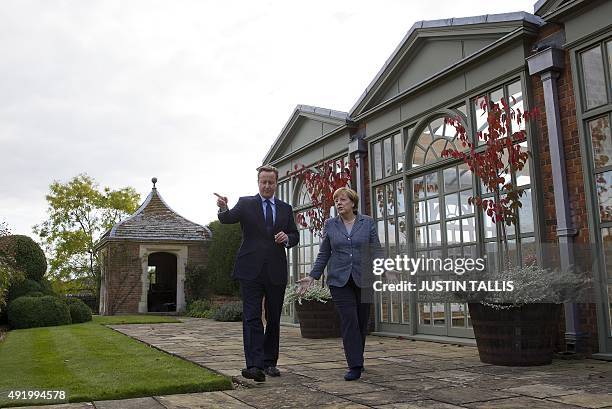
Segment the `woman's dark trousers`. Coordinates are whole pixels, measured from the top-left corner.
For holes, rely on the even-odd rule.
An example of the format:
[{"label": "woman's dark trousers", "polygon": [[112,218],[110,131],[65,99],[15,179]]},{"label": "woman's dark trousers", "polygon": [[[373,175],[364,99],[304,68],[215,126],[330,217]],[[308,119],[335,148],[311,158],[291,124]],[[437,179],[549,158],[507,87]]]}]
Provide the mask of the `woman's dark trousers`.
[{"label": "woman's dark trousers", "polygon": [[362,302],[362,298],[367,299],[367,297],[362,297],[362,291],[368,291],[357,286],[351,276],[346,285],[342,287],[329,286],[330,290],[334,302],[339,314],[341,323],[341,331],[346,359],[349,368],[359,368],[363,367],[364,358],[363,357],[366,337],[368,329],[368,322],[371,304],[366,302]]}]

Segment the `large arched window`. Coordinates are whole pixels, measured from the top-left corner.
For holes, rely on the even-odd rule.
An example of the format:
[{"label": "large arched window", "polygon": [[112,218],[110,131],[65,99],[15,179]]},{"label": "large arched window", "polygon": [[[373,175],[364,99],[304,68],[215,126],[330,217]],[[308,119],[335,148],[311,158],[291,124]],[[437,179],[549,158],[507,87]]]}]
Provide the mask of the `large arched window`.
[{"label": "large arched window", "polygon": [[441,153],[446,149],[457,149],[457,133],[454,127],[445,123],[444,118],[440,117],[432,121],[423,127],[414,145],[411,163],[411,167],[421,166],[433,163],[443,158]]}]

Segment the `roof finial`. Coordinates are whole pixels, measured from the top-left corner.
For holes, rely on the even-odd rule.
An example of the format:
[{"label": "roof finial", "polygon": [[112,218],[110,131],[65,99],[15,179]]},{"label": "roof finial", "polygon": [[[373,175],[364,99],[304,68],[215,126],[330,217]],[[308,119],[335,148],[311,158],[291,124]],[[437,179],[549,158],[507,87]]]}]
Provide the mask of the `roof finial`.
[{"label": "roof finial", "polygon": [[154,176],[151,180],[153,184],[153,189],[156,189],[157,178],[155,177]]}]

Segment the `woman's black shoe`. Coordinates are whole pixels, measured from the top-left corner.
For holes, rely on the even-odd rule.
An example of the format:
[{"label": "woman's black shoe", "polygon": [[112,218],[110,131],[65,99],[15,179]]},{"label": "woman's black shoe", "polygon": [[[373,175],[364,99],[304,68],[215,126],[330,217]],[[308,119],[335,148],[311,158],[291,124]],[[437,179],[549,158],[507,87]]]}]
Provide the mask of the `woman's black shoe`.
[{"label": "woman's black shoe", "polygon": [[345,374],[344,379],[347,381],[351,381],[359,379],[361,376],[362,369],[360,368],[352,368]]}]

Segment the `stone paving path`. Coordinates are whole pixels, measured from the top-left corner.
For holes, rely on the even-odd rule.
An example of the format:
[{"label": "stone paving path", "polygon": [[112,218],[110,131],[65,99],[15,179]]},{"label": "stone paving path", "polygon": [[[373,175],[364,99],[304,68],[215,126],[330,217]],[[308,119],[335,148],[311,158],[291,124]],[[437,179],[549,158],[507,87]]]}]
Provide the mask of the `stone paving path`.
[{"label": "stone paving path", "polygon": [[369,336],[366,345],[366,371],[360,380],[348,383],[343,380],[345,362],[340,339],[326,340],[310,340],[301,338],[298,328],[282,327],[279,366],[283,376],[258,383],[242,378],[239,374],[244,364],[240,323],[224,323],[203,319],[186,319],[180,324],[152,324],[112,326],[116,330],[162,350],[234,378],[235,390],[53,406],[54,409],[102,408],[107,409],[156,408],[160,409],[199,408],[388,408],[471,409],[500,408],[558,409],[571,408],[612,408],[612,363],[594,360],[555,360],[552,365],[528,368],[491,366],[480,362],[476,348],[374,336]]}]

